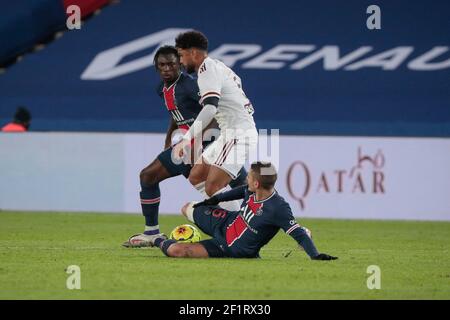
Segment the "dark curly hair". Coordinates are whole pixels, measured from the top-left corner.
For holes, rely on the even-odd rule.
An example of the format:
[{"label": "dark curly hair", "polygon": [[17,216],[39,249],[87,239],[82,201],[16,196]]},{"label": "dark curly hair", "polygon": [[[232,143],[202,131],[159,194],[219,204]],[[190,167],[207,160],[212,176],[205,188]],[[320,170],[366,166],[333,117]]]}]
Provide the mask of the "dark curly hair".
[{"label": "dark curly hair", "polygon": [[167,45],[159,48],[156,52],[153,60],[155,66],[157,64],[157,60],[160,55],[167,55],[172,54],[176,57],[179,62],[180,60],[177,49],[173,46]]},{"label": "dark curly hair", "polygon": [[181,33],[176,37],[175,41],[175,45],[177,48],[184,49],[196,48],[207,51],[208,47],[208,40],[204,34],[199,31],[193,30],[192,31],[188,31],[183,33]]}]

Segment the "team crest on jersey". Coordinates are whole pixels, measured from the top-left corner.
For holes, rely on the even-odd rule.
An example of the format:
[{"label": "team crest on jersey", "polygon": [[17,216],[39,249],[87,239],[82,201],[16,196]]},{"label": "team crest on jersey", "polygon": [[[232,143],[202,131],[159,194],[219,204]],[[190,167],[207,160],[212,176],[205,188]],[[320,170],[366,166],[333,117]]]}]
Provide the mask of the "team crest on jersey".
[{"label": "team crest on jersey", "polygon": [[263,211],[262,207],[261,207],[257,209],[255,213],[256,216],[261,216],[263,212]]}]

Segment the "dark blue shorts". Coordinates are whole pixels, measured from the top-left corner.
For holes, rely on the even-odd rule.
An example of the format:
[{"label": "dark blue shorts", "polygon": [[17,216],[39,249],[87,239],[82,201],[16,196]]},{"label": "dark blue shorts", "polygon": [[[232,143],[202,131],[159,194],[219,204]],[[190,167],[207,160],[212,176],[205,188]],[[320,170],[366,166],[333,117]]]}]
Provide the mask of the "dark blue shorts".
[{"label": "dark blue shorts", "polygon": [[212,237],[211,239],[200,241],[207,251],[210,257],[218,258],[219,257],[244,258],[258,258],[260,257],[258,252],[248,252],[247,249],[234,247],[232,248],[228,247],[226,239],[226,232],[227,228],[236,218],[239,214],[239,211],[229,211],[217,206],[201,206],[194,209],[193,216],[195,224],[206,234]]},{"label": "dark blue shorts", "polygon": [[209,257],[214,258],[231,257],[231,256],[227,254],[224,248],[222,243],[216,239],[212,238],[212,239],[203,240],[199,242],[199,243],[203,245],[208,253]]},{"label": "dark blue shorts", "polygon": [[174,163],[171,156],[172,152],[172,147],[169,148],[161,152],[157,157],[157,158],[167,170],[171,176],[176,176],[181,175],[181,174],[187,178],[189,177],[190,171],[192,167],[191,165],[188,165],[182,162],[179,164]]},{"label": "dark blue shorts", "polygon": [[238,212],[229,211],[217,206],[202,206],[194,209],[193,217],[196,225],[206,234],[212,237],[213,239],[204,240],[200,242],[206,249],[210,257],[232,257],[232,253],[229,251],[226,239],[225,230],[229,222],[237,216]]}]

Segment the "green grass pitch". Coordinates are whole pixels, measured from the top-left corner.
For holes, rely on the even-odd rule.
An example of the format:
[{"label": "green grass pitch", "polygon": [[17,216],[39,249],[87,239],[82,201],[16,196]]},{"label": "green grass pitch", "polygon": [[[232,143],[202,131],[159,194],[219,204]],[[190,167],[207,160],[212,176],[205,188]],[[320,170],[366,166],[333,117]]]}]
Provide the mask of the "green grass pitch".
[{"label": "green grass pitch", "polygon": [[[304,252],[298,249],[295,241],[281,231],[261,252],[262,259],[175,259],[166,257],[156,248],[128,249],[120,246],[133,233],[141,232],[143,219],[140,215],[111,214],[2,212],[0,214],[0,299],[216,299],[223,300],[246,299],[450,299],[450,222],[355,221],[351,220],[300,219],[298,220],[312,230],[314,240],[320,251],[339,256],[339,260],[328,262],[310,260]],[[81,290],[68,290],[65,282],[69,276],[65,271],[69,265],[78,265],[81,270]],[[381,268],[381,289],[368,290],[367,285],[367,268],[372,264]],[[163,215],[159,218],[162,229],[167,234],[173,227],[186,221],[180,216]]]}]

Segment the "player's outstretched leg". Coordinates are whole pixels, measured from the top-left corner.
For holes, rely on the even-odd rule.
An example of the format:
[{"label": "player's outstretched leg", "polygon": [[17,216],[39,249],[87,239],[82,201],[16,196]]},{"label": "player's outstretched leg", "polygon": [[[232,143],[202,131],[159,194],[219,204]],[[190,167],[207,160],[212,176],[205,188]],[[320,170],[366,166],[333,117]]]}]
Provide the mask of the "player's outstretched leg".
[{"label": "player's outstretched leg", "polygon": [[[173,239],[169,239],[164,235],[162,234],[150,240],[151,246],[159,247],[164,254],[169,257],[173,257],[180,258],[184,257],[188,258],[205,258],[209,257],[208,252],[202,244],[198,243],[190,244],[192,243],[179,243]],[[192,215],[193,211],[192,207],[195,202],[189,202],[183,206],[181,211],[184,216],[188,218],[192,222],[194,222]]]},{"label": "player's outstretched leg", "polygon": [[[208,175],[205,186],[205,191],[210,197],[223,192],[227,191],[231,189],[229,184],[232,179],[230,175],[224,170],[219,167],[211,166]],[[238,211],[240,208],[240,202],[236,200],[232,201],[223,202],[219,203],[219,206],[229,211]]]},{"label": "player's outstretched leg", "polygon": [[199,165],[195,164],[191,170],[188,177],[189,182],[190,182],[199,193],[201,193],[204,198],[209,198],[209,197],[205,190],[205,186],[208,175],[211,166],[203,162],[201,165]]},{"label": "player's outstretched leg", "polygon": [[169,257],[180,258],[208,258],[209,256],[208,252],[204,246],[200,243],[179,243],[173,240],[161,237],[154,240],[152,244],[156,247],[159,247],[164,254]]},{"label": "player's outstretched leg", "polygon": [[132,236],[122,245],[126,247],[152,247],[151,240],[161,235],[159,228],[158,218],[159,212],[160,195],[159,182],[172,176],[157,158],[152,163],[141,171],[140,176],[141,191],[140,196],[142,211],[145,218],[145,229],[143,233]]},{"label": "player's outstretched leg", "polygon": [[[196,188],[198,192],[202,194],[205,199],[210,197],[206,192],[205,187],[206,189],[206,182],[208,175],[211,166],[203,162],[201,166],[200,165],[195,168],[194,172],[190,171],[189,179],[190,183]],[[233,188],[247,184],[247,173],[246,168],[242,167],[236,179],[230,179],[229,186]]]},{"label": "player's outstretched leg", "polygon": [[[232,179],[229,174],[228,174],[223,170],[214,166],[207,164],[207,162],[203,160],[195,164],[191,171],[189,176],[189,180],[191,183],[193,185],[207,198],[219,193],[224,192],[230,189],[228,185]],[[230,211],[238,211],[240,208],[240,203],[237,201],[220,202],[219,206]],[[205,172],[207,172],[207,177],[205,182]]]},{"label": "player's outstretched leg", "polygon": [[[166,235],[161,234],[151,240],[151,246],[159,247],[164,254],[169,257],[180,258],[208,258],[209,256],[208,252],[204,246],[200,243],[179,243],[172,239],[167,239]],[[189,203],[182,208],[185,210]],[[186,216],[185,212],[182,213]]]}]

